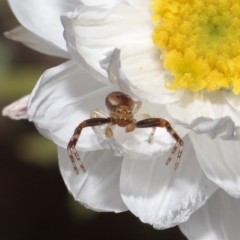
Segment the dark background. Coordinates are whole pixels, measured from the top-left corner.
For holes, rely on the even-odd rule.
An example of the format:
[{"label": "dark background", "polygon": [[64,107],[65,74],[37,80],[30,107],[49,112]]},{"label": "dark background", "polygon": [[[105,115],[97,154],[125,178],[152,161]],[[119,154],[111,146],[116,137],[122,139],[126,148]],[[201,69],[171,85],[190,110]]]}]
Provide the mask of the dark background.
[{"label": "dark background", "polygon": [[[186,240],[177,227],[165,230],[156,230],[146,224],[141,223],[140,220],[129,212],[117,214],[111,213],[97,213],[86,209],[72,199],[65,186],[59,172],[57,163],[56,148],[54,144],[43,137],[37,132],[33,124],[26,120],[18,121],[14,121],[7,118],[0,117],[0,240],[52,240],[105,239],[139,239]],[[45,69],[58,65],[66,60],[44,55],[31,50],[19,43],[14,42],[5,38],[2,33],[9,30],[19,25],[10,10],[7,4],[4,0],[0,0],[0,110],[6,105],[26,94],[30,93],[37,80]]]}]

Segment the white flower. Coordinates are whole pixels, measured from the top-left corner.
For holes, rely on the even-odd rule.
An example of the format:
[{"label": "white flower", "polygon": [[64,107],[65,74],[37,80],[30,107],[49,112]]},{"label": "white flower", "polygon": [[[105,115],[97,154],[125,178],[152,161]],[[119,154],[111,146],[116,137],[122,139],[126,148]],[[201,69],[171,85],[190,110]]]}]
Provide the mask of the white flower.
[{"label": "white flower", "polygon": [[[191,239],[236,239],[238,235],[238,204],[240,195],[239,132],[239,96],[227,91],[219,91],[212,93],[205,91],[194,93],[184,90],[173,91],[165,88],[164,82],[165,78],[171,79],[172,75],[160,65],[159,54],[151,38],[153,27],[151,20],[150,2],[146,0],[110,1],[72,1],[67,3],[57,0],[50,4],[44,1],[40,4],[29,0],[20,4],[16,1],[11,0],[10,4],[22,25],[43,39],[46,44],[54,44],[62,50],[66,50],[61,34],[59,16],[65,12],[62,18],[66,43],[72,60],[46,71],[38,82],[31,95],[28,113],[31,119],[42,134],[57,143],[60,169],[66,185],[75,198],[87,207],[99,211],[110,211],[119,212],[129,210],[143,221],[159,229],[166,228],[179,224],[183,232]],[[150,129],[139,129],[130,134],[119,128],[114,129],[115,137],[111,139],[102,139],[93,132],[91,128],[84,128],[76,147],[87,171],[76,175],[73,169],[66,148],[76,126],[89,117],[90,112],[98,108],[105,110],[104,101],[107,94],[119,89],[144,102],[140,112],[169,120],[184,141],[185,147],[179,167],[175,172],[172,162],[167,168],[165,164],[174,142],[165,129],[158,129],[152,145],[147,142]],[[38,9],[37,13],[32,9]]]}]

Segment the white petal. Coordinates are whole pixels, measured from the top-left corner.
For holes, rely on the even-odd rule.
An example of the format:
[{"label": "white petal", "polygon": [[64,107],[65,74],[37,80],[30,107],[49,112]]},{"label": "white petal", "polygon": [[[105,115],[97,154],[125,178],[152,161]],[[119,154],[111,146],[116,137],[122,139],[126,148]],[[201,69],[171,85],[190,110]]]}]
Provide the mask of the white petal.
[{"label": "white petal", "polygon": [[232,108],[231,110],[238,113],[240,112],[240,108],[239,103],[240,99],[240,95],[236,95],[231,92],[233,91],[223,91],[225,97],[227,101]]},{"label": "white petal", "polygon": [[[42,134],[50,138],[58,145],[62,147],[66,147],[75,129],[78,125],[82,121],[90,118],[90,112],[96,108],[104,106],[104,100],[107,94],[113,90],[113,88],[106,87],[97,81],[96,81],[72,61],[69,61],[57,67],[47,70],[39,80],[32,93],[28,111],[29,119],[35,123]],[[96,137],[96,135],[91,128],[87,128],[82,131],[80,139],[77,146],[81,150],[101,149],[102,148]]]},{"label": "white petal", "polygon": [[[72,23],[71,16],[65,17],[67,16],[62,16],[61,19],[64,29],[64,37],[66,41],[67,47],[72,59],[77,63],[84,69],[93,77],[99,81],[103,83],[108,84],[109,83],[106,72],[102,69],[100,67],[98,61],[103,58],[104,58],[105,54],[111,49],[104,49],[96,51],[95,49],[90,49],[86,47],[79,47],[77,48],[74,30]],[[74,12],[73,14],[72,12],[73,16],[74,18]]]},{"label": "white petal", "polygon": [[22,26],[18,26],[12,30],[4,33],[4,36],[12,40],[21,42],[22,43],[30,48],[45,54],[65,58],[70,58],[69,54],[68,52],[61,49],[51,42],[48,41],[42,38],[31,32]]},{"label": "white petal", "polygon": [[140,10],[144,13],[149,14],[147,15],[151,14],[150,8],[149,8],[151,4],[151,1],[141,0],[127,0],[128,3],[135,8]]},{"label": "white petal", "polygon": [[[232,108],[226,99],[223,91],[213,92],[206,92],[194,93],[186,91],[184,95],[180,101],[172,103],[167,105],[167,109],[169,113],[175,120],[178,124],[182,124],[186,127],[190,128],[194,125],[196,131],[202,131],[209,134],[211,137],[218,134],[222,136],[222,138],[236,138],[240,139],[239,129],[240,123],[240,113]],[[220,129],[222,124],[225,129]],[[201,129],[204,125],[205,130]]]},{"label": "white petal", "polygon": [[[120,59],[120,50],[116,49],[107,57],[101,61],[101,67],[107,71],[109,80],[114,84],[118,86],[121,90],[130,94],[134,96],[139,99],[145,100],[151,103],[160,104],[166,104],[178,101],[183,96],[185,91],[174,91],[166,89],[163,80],[162,82],[155,78],[152,74],[148,72],[148,70],[141,72],[136,73],[135,71],[136,67],[132,68],[130,67],[136,63],[138,64],[141,60],[148,59],[148,62],[152,61],[148,69],[154,66],[156,71],[160,70],[157,75],[163,79],[167,78],[169,74],[165,71],[161,71],[160,63],[155,59],[149,58],[143,54],[139,58],[139,55],[133,56],[134,59],[128,58],[132,61],[127,61],[126,66],[129,66],[129,72],[131,72],[132,76],[137,75],[136,82],[131,82],[126,76],[121,66]],[[150,79],[150,81],[146,81],[146,79]]]},{"label": "white petal", "polygon": [[19,21],[23,26],[32,32],[46,40],[51,42],[60,48],[66,50],[66,45],[62,35],[63,29],[62,24],[61,26],[60,16],[64,13],[68,11],[72,11],[80,4],[79,0],[64,1],[66,0],[50,0],[52,1],[44,0],[40,0],[36,1],[28,0],[21,1],[15,0],[7,0],[12,10]]},{"label": "white petal", "polygon": [[159,229],[172,227],[188,219],[191,214],[204,204],[217,188],[217,186],[209,180],[201,169],[198,163],[191,143],[187,135],[184,139],[185,145],[181,162],[177,170],[174,170],[172,162],[169,166],[165,165],[169,153],[160,158],[154,159],[147,161],[139,161],[125,158],[123,162],[120,183],[120,189],[123,200],[131,212],[140,218],[142,222],[148,223]]},{"label": "white petal", "polygon": [[212,139],[219,137],[222,139],[227,140],[239,140],[240,138],[240,127],[235,125],[235,124],[230,117],[226,117],[214,119],[203,117],[199,117],[191,122],[190,124],[184,123],[177,120],[174,121],[181,125],[182,125],[186,128],[192,130],[197,133],[200,134],[206,134]]},{"label": "white petal", "polygon": [[121,198],[119,188],[119,182],[122,160],[122,158],[113,156],[112,151],[110,150],[105,150],[90,152],[81,153],[81,157],[83,162],[86,169],[86,172],[81,171],[77,176],[73,169],[73,168],[66,149],[58,147],[58,153],[60,170],[67,188],[74,198],[86,207],[98,211],[109,211],[120,212],[128,210]]},{"label": "white petal", "polygon": [[239,239],[240,233],[239,223],[240,219],[240,200],[231,197],[223,191],[219,189],[208,201],[204,206],[194,213],[193,213],[188,221],[179,225],[180,229],[186,236],[190,240],[232,240]]},{"label": "white petal", "polygon": [[[150,14],[146,14],[134,7],[120,4],[112,8],[102,7],[90,7],[82,6],[74,12],[66,14],[62,19],[65,30],[65,37],[69,51],[74,59],[78,61],[80,65],[89,71],[89,73],[100,81],[106,82],[106,73],[99,65],[99,61],[102,61],[109,52],[116,48],[121,49],[120,61],[122,66],[123,76],[126,80],[119,78],[119,81],[127,82],[131,85],[130,89],[133,90],[132,94],[144,96],[146,100],[157,103],[165,104],[166,100],[162,96],[170,95],[167,102],[172,102],[180,99],[184,91],[171,91],[165,88],[163,80],[173,78],[164,69],[161,65],[160,56],[160,52],[154,45],[151,37],[153,29]],[[111,69],[112,73],[118,78],[120,74],[117,67]],[[119,59],[119,52],[111,58]]]},{"label": "white petal", "polygon": [[30,95],[27,95],[23,97],[7,106],[2,110],[2,115],[5,116],[6,116],[12,119],[18,120],[22,119],[26,119],[28,118],[27,109],[28,104]]},{"label": "white petal", "polygon": [[208,178],[214,182],[220,187],[222,188],[232,196],[239,198],[240,196],[240,153],[240,141],[230,141],[232,140],[225,141],[218,137],[212,140],[205,134],[199,135],[192,132],[189,134],[196,152],[197,157],[201,166]]},{"label": "white petal", "polygon": [[116,5],[120,3],[124,3],[126,1],[124,0],[81,0],[82,3],[87,6],[94,6],[103,5],[107,5],[111,4],[112,5]]}]

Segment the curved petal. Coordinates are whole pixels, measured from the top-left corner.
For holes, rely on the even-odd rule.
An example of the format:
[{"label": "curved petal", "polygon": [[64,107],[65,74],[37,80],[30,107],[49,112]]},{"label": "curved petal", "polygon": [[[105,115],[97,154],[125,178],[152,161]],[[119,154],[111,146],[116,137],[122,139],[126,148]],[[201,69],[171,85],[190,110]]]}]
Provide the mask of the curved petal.
[{"label": "curved petal", "polygon": [[236,95],[231,92],[233,91],[223,91],[223,93],[226,99],[230,106],[229,107],[231,106],[232,110],[239,113],[240,111],[239,100],[240,102],[240,95]]},{"label": "curved petal", "polygon": [[51,42],[60,48],[66,51],[66,44],[62,36],[63,28],[61,24],[60,17],[63,13],[70,11],[74,11],[76,7],[80,5],[80,1],[78,0],[64,1],[66,0],[50,0],[52,1],[42,0],[35,1],[29,0],[22,1],[14,0],[8,0],[9,5],[17,18],[22,25],[30,31],[43,38],[46,40]]},{"label": "curved petal", "polygon": [[119,182],[122,160],[122,158],[113,156],[112,150],[105,150],[90,152],[81,153],[81,157],[86,169],[86,172],[80,171],[78,176],[74,171],[66,149],[58,147],[58,154],[60,170],[65,183],[69,191],[77,201],[78,201],[86,207],[98,211],[109,211],[120,212],[128,210],[121,198],[119,188]]},{"label": "curved petal", "polygon": [[232,140],[224,141],[218,137],[213,140],[204,134],[200,135],[191,132],[189,135],[192,141],[197,157],[202,168],[205,173],[209,179],[216,183],[218,186],[222,188],[232,196],[239,198],[240,196],[240,154],[239,156],[240,142],[238,141],[230,141]]},{"label": "curved petal", "polygon": [[[76,40],[74,35],[74,29],[72,25],[72,21],[70,17],[62,16],[61,19],[64,29],[64,37],[66,41],[67,47],[72,59],[84,69],[93,77],[99,81],[103,83],[108,84],[109,82],[107,78],[107,74],[105,73],[103,69],[100,68],[98,61],[105,56],[107,50],[107,52],[111,49],[104,49],[96,51],[94,50],[96,49],[89,49],[85,47],[77,48]],[[91,60],[91,58],[94,54],[94,60]],[[81,53],[80,55],[78,51],[82,52]],[[90,55],[90,60],[89,58]]]},{"label": "curved petal", "polygon": [[120,190],[123,200],[131,212],[140,218],[143,222],[151,224],[156,228],[160,229],[172,227],[182,222],[187,221],[191,214],[204,204],[217,188],[218,187],[207,178],[199,165],[190,141],[187,135],[184,139],[185,145],[181,162],[177,170],[175,171],[172,163],[166,166],[165,163],[169,153],[160,158],[154,159],[147,161],[141,161],[124,158],[122,168],[120,182]]},{"label": "curved petal", "polygon": [[239,221],[240,211],[240,201],[231,197],[222,190],[219,189],[208,201],[204,206],[194,213],[193,213],[188,221],[179,225],[180,229],[186,236],[190,240],[223,240],[238,239],[240,235]]},{"label": "curved petal", "polygon": [[226,117],[214,119],[204,117],[200,117],[194,120],[189,124],[184,123],[177,120],[174,121],[188,129],[192,130],[198,134],[206,134],[212,139],[219,137],[222,139],[227,140],[239,140],[240,138],[240,127],[237,127],[230,117]]},{"label": "curved petal", "polygon": [[116,5],[121,3],[125,3],[125,0],[81,0],[82,3],[87,6],[94,6],[103,5],[107,5],[111,4],[112,5]]},{"label": "curved petal", "polygon": [[[90,112],[98,107],[104,107],[104,100],[107,94],[113,90],[113,88],[106,87],[97,81],[96,81],[83,70],[76,65],[72,60],[59,66],[46,71],[39,80],[32,93],[29,103],[29,110],[28,108],[29,119],[35,123],[42,134],[53,140],[58,145],[62,147],[66,147],[76,127],[84,120],[90,118]],[[77,145],[80,150],[102,149],[102,148],[96,137],[96,135],[91,128],[86,128],[82,133]]]},{"label": "curved petal", "polygon": [[[139,99],[140,99],[156,104],[166,104],[178,101],[184,94],[185,90],[179,91],[175,91],[169,90],[164,87],[164,82],[156,81],[150,78],[153,76],[148,76],[140,74],[138,80],[142,79],[142,83],[139,88],[139,82],[136,85],[129,80],[124,73],[121,66],[120,59],[120,50],[116,49],[111,53],[100,63],[101,67],[107,71],[109,80],[114,84],[119,86],[121,90],[130,94],[134,96]],[[160,71],[157,77],[161,76],[162,79],[169,77],[167,71]],[[157,63],[156,69],[160,69],[159,68],[160,63],[155,58],[155,61],[151,61],[153,67]],[[132,59],[130,62],[134,63],[140,61],[137,54],[136,59]],[[146,81],[146,79],[150,79],[154,81]],[[130,70],[131,63],[128,64]],[[132,73],[134,76],[134,71]],[[152,91],[154,88],[154,92]]]},{"label": "curved petal", "polygon": [[178,102],[172,103],[167,106],[168,111],[173,118],[182,122],[190,124],[194,120],[200,117],[203,117],[215,119],[230,116],[236,124],[240,125],[239,117],[239,113],[233,112],[225,97],[222,91],[215,92],[211,92],[203,91],[198,93],[194,93],[189,91],[186,91],[183,98]]},{"label": "curved petal", "polygon": [[54,44],[36,35],[28,30],[22,26],[18,26],[12,30],[4,33],[4,36],[12,40],[21,42],[23,44],[37,51],[45,54],[64,58],[69,59],[70,57],[68,52],[58,47]]},{"label": "curved petal", "polygon": [[144,13],[149,15],[150,13],[151,15],[150,9],[151,1],[141,0],[126,0],[128,3],[129,4],[135,8],[140,10]]},{"label": "curved petal", "polygon": [[[171,102],[179,100],[183,91],[171,91],[165,88],[163,80],[172,78],[161,64],[160,57],[161,54],[154,45],[151,37],[153,28],[150,14],[145,14],[140,10],[129,5],[120,4],[114,7],[93,7],[81,6],[75,12],[67,13],[62,19],[65,30],[64,34],[69,51],[74,59],[93,76],[100,81],[108,83],[106,72],[100,67],[99,62],[105,59],[109,63],[108,58],[110,53],[116,48],[121,49],[121,57],[119,53],[112,57],[121,61],[123,74],[126,80],[120,79],[114,82],[121,88],[119,81],[125,81],[125,84],[130,84],[129,90],[133,90],[133,94],[138,95],[139,92],[147,100],[155,103],[166,104],[161,96],[170,95],[168,99],[174,98]],[[115,75],[116,79],[120,76],[119,67],[111,67],[111,74],[108,71],[108,75]]]},{"label": "curved petal", "polygon": [[18,120],[22,119],[26,119],[28,118],[27,109],[28,104],[30,96],[31,95],[27,95],[23,97],[7,106],[2,110],[2,115],[5,116],[6,116],[12,119]]}]

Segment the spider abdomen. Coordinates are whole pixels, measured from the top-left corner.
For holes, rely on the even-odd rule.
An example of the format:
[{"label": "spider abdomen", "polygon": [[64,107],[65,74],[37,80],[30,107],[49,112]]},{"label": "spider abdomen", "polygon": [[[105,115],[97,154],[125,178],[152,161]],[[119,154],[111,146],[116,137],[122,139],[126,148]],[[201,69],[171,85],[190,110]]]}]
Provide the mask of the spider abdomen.
[{"label": "spider abdomen", "polygon": [[110,111],[112,111],[116,108],[120,106],[124,106],[128,108],[131,112],[133,109],[135,104],[133,99],[128,95],[122,92],[111,92],[113,93],[108,94],[105,100],[105,103],[107,107]]}]

